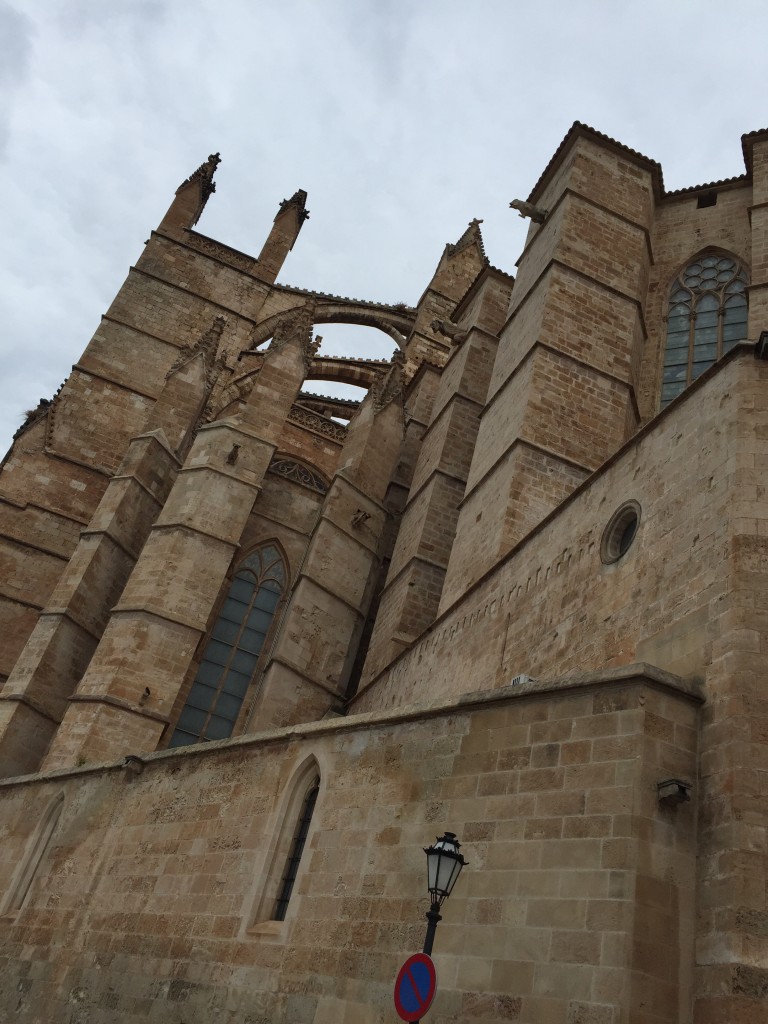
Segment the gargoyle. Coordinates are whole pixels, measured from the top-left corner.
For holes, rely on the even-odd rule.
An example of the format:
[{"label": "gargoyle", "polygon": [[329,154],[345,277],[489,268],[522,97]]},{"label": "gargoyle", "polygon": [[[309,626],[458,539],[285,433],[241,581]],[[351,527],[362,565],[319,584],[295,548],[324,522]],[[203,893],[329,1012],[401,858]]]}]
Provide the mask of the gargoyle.
[{"label": "gargoyle", "polygon": [[535,223],[543,223],[547,216],[548,211],[535,206],[527,201],[516,199],[510,202],[510,208],[518,210],[519,216],[524,218],[528,217]]},{"label": "gargoyle", "polygon": [[465,341],[469,334],[468,330],[461,328],[457,325],[447,321],[436,319],[431,322],[432,330],[450,339],[452,344],[458,346]]}]

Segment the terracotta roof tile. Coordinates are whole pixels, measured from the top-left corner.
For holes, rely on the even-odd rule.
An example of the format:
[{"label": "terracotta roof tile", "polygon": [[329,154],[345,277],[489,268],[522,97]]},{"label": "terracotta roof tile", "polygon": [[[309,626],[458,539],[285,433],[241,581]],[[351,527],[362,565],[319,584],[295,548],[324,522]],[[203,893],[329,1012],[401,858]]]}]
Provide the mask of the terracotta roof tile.
[{"label": "terracotta roof tile", "polygon": [[746,173],[708,183],[690,186],[683,188],[666,192],[664,193],[665,197],[674,197],[705,190],[709,190],[741,182],[745,182],[749,180],[749,175]]}]

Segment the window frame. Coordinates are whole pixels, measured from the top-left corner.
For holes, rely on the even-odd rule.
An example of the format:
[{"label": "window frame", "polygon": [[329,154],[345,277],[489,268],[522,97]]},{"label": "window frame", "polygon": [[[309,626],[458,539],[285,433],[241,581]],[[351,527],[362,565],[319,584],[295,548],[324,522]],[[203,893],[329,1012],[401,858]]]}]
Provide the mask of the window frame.
[{"label": "window frame", "polygon": [[[227,676],[227,670],[238,650],[236,646],[232,645],[232,651],[218,679],[214,697],[206,714],[205,722],[198,738],[187,743],[170,745],[177,731],[182,714],[187,707],[192,690],[198,680],[198,675],[219,622],[237,576],[244,569],[246,562],[256,554],[271,547],[276,550],[283,567],[284,583],[247,686],[243,694],[241,704],[229,735],[220,739],[229,739],[238,734],[254,680],[258,678],[263,669],[265,660],[272,646],[275,633],[279,626],[291,588],[292,579],[290,565],[283,546],[275,536],[255,543],[244,555],[238,552],[229,569],[212,610],[205,633],[199,641],[184,684],[174,705],[174,711],[164,737],[163,748],[174,749],[206,742],[215,742],[218,738],[206,738],[204,734]],[[242,619],[239,624],[238,639],[242,634],[244,623]],[[257,586],[254,592],[254,603],[261,588]]]},{"label": "window frame", "polygon": [[320,789],[320,777],[319,769],[306,788],[301,803],[301,807],[295,823],[289,849],[280,878],[278,891],[270,919],[279,922],[285,921],[290,903],[299,874],[310,831]]},{"label": "window frame", "polygon": [[[666,328],[661,365],[661,378],[659,392],[660,410],[664,408],[681,394],[702,374],[723,357],[740,339],[726,339],[724,335],[729,323],[726,318],[728,309],[745,308],[746,318],[730,322],[744,325],[745,339],[748,332],[749,304],[748,300],[749,278],[747,266],[734,254],[713,247],[688,258],[675,275],[668,290],[666,314],[663,318]],[[718,270],[716,263],[726,260],[732,263],[733,270],[728,280],[717,282],[717,275],[726,273],[726,269]],[[685,380],[664,380],[668,373],[685,366]],[[670,356],[677,351],[681,354],[685,346],[686,363],[670,363]],[[706,278],[718,284],[717,288],[706,288],[703,271],[715,270],[715,274]],[[673,322],[687,319],[687,330],[672,330]],[[702,358],[702,349],[715,347],[715,356]],[[715,323],[700,322],[700,318],[711,317],[715,313]],[[715,327],[714,339],[705,338],[704,333]],[[672,344],[687,335],[687,345]],[[699,274],[690,273],[701,263]],[[699,277],[698,285],[692,285],[690,280]],[[737,282],[743,286],[739,290],[733,287]],[[707,265],[707,261],[716,261],[714,266]],[[712,308],[713,299],[717,306]]]},{"label": "window frame", "polygon": [[[277,807],[266,831],[268,837],[260,869],[254,880],[252,891],[252,913],[244,920],[242,934],[265,941],[285,941],[296,915],[297,897],[301,896],[302,880],[311,866],[312,851],[311,844],[317,828],[323,797],[325,771],[321,768],[319,755],[310,752],[290,772],[289,778],[277,800]],[[298,862],[284,916],[281,920],[275,914],[289,864],[308,799],[314,789],[317,793],[302,850],[302,855]]]}]

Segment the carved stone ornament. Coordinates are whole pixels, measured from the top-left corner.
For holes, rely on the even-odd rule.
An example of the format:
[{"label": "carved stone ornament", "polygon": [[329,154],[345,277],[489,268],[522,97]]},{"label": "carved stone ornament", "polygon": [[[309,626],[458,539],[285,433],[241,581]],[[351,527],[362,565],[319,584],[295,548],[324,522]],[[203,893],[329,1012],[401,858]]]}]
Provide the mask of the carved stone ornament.
[{"label": "carved stone ornament", "polygon": [[293,405],[288,416],[289,421],[339,443],[343,443],[347,436],[347,427],[332,420],[315,413],[299,405]]},{"label": "carved stone ornament", "polygon": [[291,198],[282,200],[279,205],[279,214],[293,207],[295,207],[300,225],[302,223],[311,216],[306,208],[307,192],[300,189],[295,192]]},{"label": "carved stone ornament", "polygon": [[545,221],[548,214],[547,210],[537,207],[529,202],[524,200],[515,199],[509,203],[510,208],[517,210],[520,217],[525,218],[529,218],[535,223],[541,224]]},{"label": "carved stone ornament", "polygon": [[457,325],[447,321],[436,319],[431,322],[431,327],[433,331],[449,338],[452,344],[458,346],[462,344],[468,336],[469,332],[468,330],[461,328]]},{"label": "carved stone ornament", "polygon": [[472,245],[476,245],[479,249],[484,262],[488,262],[484,247],[480,226],[483,222],[482,219],[474,218],[469,223],[462,236],[458,239],[456,243],[446,245],[445,253],[448,257],[452,257],[464,249]]},{"label": "carved stone ornament", "polygon": [[218,376],[220,370],[225,364],[224,358],[216,359],[221,336],[226,325],[225,317],[217,316],[211,326],[194,345],[186,344],[179,352],[176,359],[167,373],[165,380],[169,379],[173,374],[198,354],[202,352],[205,369],[207,386],[211,387]]},{"label": "carved stone ornament", "polygon": [[216,241],[198,233],[190,230],[186,237],[187,244],[196,249],[222,262],[239,270],[250,272],[256,264],[255,258]]},{"label": "carved stone ornament", "polygon": [[200,165],[177,189],[177,193],[182,189],[194,182],[200,182],[202,202],[204,204],[213,192],[215,192],[215,184],[213,178],[216,170],[221,160],[219,152],[209,155],[207,161]]},{"label": "carved stone ornament", "polygon": [[321,475],[311,467],[293,459],[282,457],[275,457],[268,468],[269,472],[299,484],[318,493],[325,494],[328,489],[328,485]]},{"label": "carved stone ornament", "polygon": [[202,422],[213,422],[228,408],[235,402],[245,402],[252,392],[258,373],[258,369],[222,385],[223,373],[219,378],[212,391],[201,418]]},{"label": "carved stone ornament", "polygon": [[314,304],[309,304],[287,314],[279,321],[274,330],[268,351],[279,351],[289,343],[298,340],[301,347],[306,373],[310,372],[313,360],[319,348],[322,338],[313,339],[314,309]]},{"label": "carved stone ornament", "polygon": [[392,357],[390,367],[386,372],[376,379],[370,390],[375,411],[380,411],[396,399],[402,396],[404,382],[405,354],[401,351],[397,351]]}]

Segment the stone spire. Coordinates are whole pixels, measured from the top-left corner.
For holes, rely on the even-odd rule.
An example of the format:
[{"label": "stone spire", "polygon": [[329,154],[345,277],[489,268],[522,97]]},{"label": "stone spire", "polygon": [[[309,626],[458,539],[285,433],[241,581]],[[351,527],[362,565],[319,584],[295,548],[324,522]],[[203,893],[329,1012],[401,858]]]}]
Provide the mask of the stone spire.
[{"label": "stone spire", "polygon": [[483,219],[473,218],[457,242],[453,244],[447,244],[445,249],[444,256],[451,257],[472,245],[476,245],[479,249],[485,264],[489,262],[485,252],[480,226],[483,222]]},{"label": "stone spire", "polygon": [[265,242],[257,261],[255,272],[256,276],[268,283],[274,282],[297,238],[304,222],[309,218],[309,212],[306,208],[307,192],[299,188],[289,199],[284,199],[280,202],[271,231]]},{"label": "stone spire", "polygon": [[307,194],[305,190],[299,189],[292,195],[290,199],[285,199],[280,202],[278,212],[275,217],[275,221],[284,212],[294,208],[300,224],[309,218],[310,214],[306,208]]},{"label": "stone spire", "polygon": [[201,216],[208,199],[217,190],[213,177],[221,160],[219,152],[209,155],[208,159],[195,170],[188,178],[183,181],[176,191],[176,196],[194,187],[199,190],[199,194],[195,198],[195,212],[189,226],[194,226]]}]

